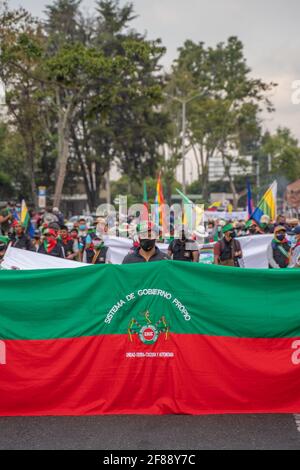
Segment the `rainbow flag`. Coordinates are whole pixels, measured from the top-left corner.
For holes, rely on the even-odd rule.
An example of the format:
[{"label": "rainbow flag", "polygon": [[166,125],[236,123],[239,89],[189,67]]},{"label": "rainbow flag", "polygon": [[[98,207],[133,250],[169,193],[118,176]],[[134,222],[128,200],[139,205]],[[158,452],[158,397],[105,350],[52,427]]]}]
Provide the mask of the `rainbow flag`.
[{"label": "rainbow flag", "polygon": [[276,218],[277,212],[277,203],[276,205],[277,197],[277,181],[275,180],[263,196],[258,205],[255,209],[250,218],[255,221],[258,225],[260,222],[260,220],[263,215],[268,215],[273,222]]},{"label": "rainbow flag", "polygon": [[21,222],[23,226],[24,224],[25,230],[33,239],[34,235],[34,229],[31,223],[29,214],[27,206],[25,200],[22,200],[21,211]]}]

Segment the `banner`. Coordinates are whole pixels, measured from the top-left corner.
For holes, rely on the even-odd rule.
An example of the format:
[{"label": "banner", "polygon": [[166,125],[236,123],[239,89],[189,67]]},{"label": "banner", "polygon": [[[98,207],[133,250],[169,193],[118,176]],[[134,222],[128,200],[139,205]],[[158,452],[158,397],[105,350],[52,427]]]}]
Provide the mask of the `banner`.
[{"label": "banner", "polygon": [[[10,247],[5,254],[4,260],[1,266],[5,269],[18,269],[22,270],[33,269],[52,269],[80,267],[87,266],[84,264],[72,261],[35,253]],[[241,267],[250,268],[268,268],[267,255],[267,248],[273,237],[272,235],[259,235],[257,236],[250,236],[239,238],[243,252],[243,259],[241,263]],[[122,264],[124,258],[132,247],[132,239],[117,237],[105,237],[105,245],[110,248],[111,258],[112,264]],[[213,244],[202,245],[200,252],[200,262],[209,263],[213,263],[213,255],[212,250]],[[159,248],[166,253],[168,248],[168,244],[158,244]]]},{"label": "banner", "polygon": [[78,268],[86,266],[86,264],[65,259],[55,257],[48,255],[38,253],[15,248],[9,246],[5,254],[3,262],[1,264],[1,268],[5,269],[24,270],[51,269],[59,269]]},{"label": "banner", "polygon": [[261,269],[264,268],[268,268],[267,249],[274,237],[273,234],[267,234],[265,235],[260,235],[248,236],[237,238],[240,242],[243,253],[243,257],[240,261],[241,267],[248,268],[257,268]]},{"label": "banner", "polygon": [[220,211],[210,211],[206,210],[204,213],[204,222],[208,222],[210,220],[216,220],[216,219],[229,221],[234,220],[236,220],[241,221],[239,220],[245,221],[248,219],[248,215],[247,211],[234,211],[230,212]]},{"label": "banner", "polygon": [[168,261],[123,266],[113,265],[89,266],[79,270],[25,271],[0,271],[1,308],[0,313],[0,416],[55,415],[149,414],[266,413],[300,413],[300,311],[299,292],[300,270],[246,270]]}]

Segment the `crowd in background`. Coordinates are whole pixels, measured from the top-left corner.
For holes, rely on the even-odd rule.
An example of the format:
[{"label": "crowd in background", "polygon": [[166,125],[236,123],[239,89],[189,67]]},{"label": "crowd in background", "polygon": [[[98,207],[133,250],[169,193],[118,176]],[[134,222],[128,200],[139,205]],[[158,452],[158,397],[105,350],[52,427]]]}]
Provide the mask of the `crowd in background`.
[{"label": "crowd in background", "polygon": [[[63,213],[57,208],[49,208],[30,213],[30,222],[26,225],[20,221],[21,205],[14,202],[2,203],[0,210],[0,260],[2,259],[8,246],[75,261],[84,262],[90,264],[102,264],[111,262],[111,255],[110,250],[105,244],[106,237],[112,235],[132,238],[132,248],[129,254],[141,254],[139,261],[157,260],[157,242],[168,243],[168,254],[161,259],[169,258],[182,261],[199,262],[199,247],[211,244],[214,248],[214,263],[229,266],[238,266],[243,254],[238,238],[251,235],[256,236],[267,234],[273,234],[273,239],[268,249],[268,260],[269,268],[282,268],[290,266],[297,267],[300,260],[300,227],[298,219],[289,219],[282,215],[278,215],[275,222],[264,214],[258,224],[253,220],[228,220],[218,219],[217,214],[189,234],[184,227],[176,234],[171,213],[169,231],[162,238],[160,226],[156,228],[156,233],[148,237],[148,229],[140,230],[141,220],[140,213],[120,219],[117,215],[108,214],[102,217],[78,216],[66,221]],[[129,259],[136,260],[131,262],[138,262],[138,257]]]}]

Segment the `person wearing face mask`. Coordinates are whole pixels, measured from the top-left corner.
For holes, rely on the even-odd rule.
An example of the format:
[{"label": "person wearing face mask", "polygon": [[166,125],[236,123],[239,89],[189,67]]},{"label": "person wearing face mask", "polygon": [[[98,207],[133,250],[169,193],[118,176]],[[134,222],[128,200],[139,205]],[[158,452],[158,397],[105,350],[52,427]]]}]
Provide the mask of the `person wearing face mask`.
[{"label": "person wearing face mask", "polygon": [[96,234],[91,243],[86,245],[83,254],[83,262],[90,264],[111,264],[111,252],[109,248],[110,247],[106,247],[102,238],[100,235]]},{"label": "person wearing face mask", "polygon": [[268,247],[267,254],[269,268],[274,269],[280,269],[287,268],[289,264],[291,255],[291,247],[289,242],[286,236],[286,228],[283,226],[277,225],[274,230],[274,237],[271,243]]},{"label": "person wearing face mask", "polygon": [[239,259],[243,257],[241,246],[238,240],[235,239],[235,233],[234,228],[232,224],[229,224],[223,227],[222,232],[224,236],[223,239],[218,242],[214,245],[214,264],[235,267],[239,267]]},{"label": "person wearing face mask", "polygon": [[133,252],[129,252],[123,260],[123,264],[140,263],[145,262],[160,261],[169,259],[168,255],[164,254],[156,245],[156,240],[159,236],[159,228],[152,224],[147,222],[143,222],[137,226],[137,233],[139,241],[139,246]]},{"label": "person wearing face mask", "polygon": [[61,258],[65,258],[65,255],[63,247],[57,239],[56,233],[55,230],[47,228],[44,232],[43,237],[43,241],[40,246],[38,250],[38,253],[52,256]]},{"label": "person wearing face mask", "polygon": [[39,230],[35,230],[34,232],[34,236],[32,242],[32,251],[37,252],[38,252],[39,249],[41,244],[41,232]]},{"label": "person wearing face mask", "polygon": [[73,260],[77,259],[79,252],[79,248],[78,243],[75,239],[70,236],[68,230],[67,226],[62,225],[59,232],[59,240],[64,250],[66,259]]},{"label": "person wearing face mask", "polygon": [[249,231],[249,235],[258,235],[262,233],[259,228],[256,222],[252,220],[251,223],[251,224],[248,230]]},{"label": "person wearing face mask", "polygon": [[13,224],[13,228],[12,241],[11,246],[18,249],[27,250],[31,251],[33,247],[32,242],[30,236],[25,233],[25,228],[23,224],[19,222],[15,221]]},{"label": "person wearing face mask", "polygon": [[169,245],[168,250],[168,254],[172,259],[176,261],[199,262],[199,251],[197,242],[193,240],[189,240],[186,236],[184,230],[182,230],[181,237],[172,241]]},{"label": "person wearing face mask", "polygon": [[213,220],[211,220],[208,222],[207,229],[207,236],[205,240],[205,243],[212,243],[218,239],[218,227]]},{"label": "person wearing face mask", "polygon": [[300,224],[293,229],[293,235],[294,241],[292,249],[292,254],[290,262],[290,267],[295,268],[300,268]]},{"label": "person wearing face mask", "polygon": [[78,223],[79,237],[86,237],[87,235],[87,227],[86,220],[83,218],[79,220]]}]

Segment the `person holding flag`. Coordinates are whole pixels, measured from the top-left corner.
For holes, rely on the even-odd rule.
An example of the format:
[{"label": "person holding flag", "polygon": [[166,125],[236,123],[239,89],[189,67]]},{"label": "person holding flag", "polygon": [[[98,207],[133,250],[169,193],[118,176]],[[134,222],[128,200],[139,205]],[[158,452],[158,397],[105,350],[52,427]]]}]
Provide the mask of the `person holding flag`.
[{"label": "person holding flag", "polygon": [[13,229],[13,231],[11,237],[11,245],[12,247],[24,250],[32,251],[33,247],[31,239],[29,235],[25,233],[25,227],[22,223],[15,220],[12,225]]},{"label": "person holding flag", "polygon": [[25,234],[26,232],[32,239],[34,236],[34,228],[31,222],[30,216],[25,200],[22,200],[21,209],[21,215],[20,220],[25,230]]}]

